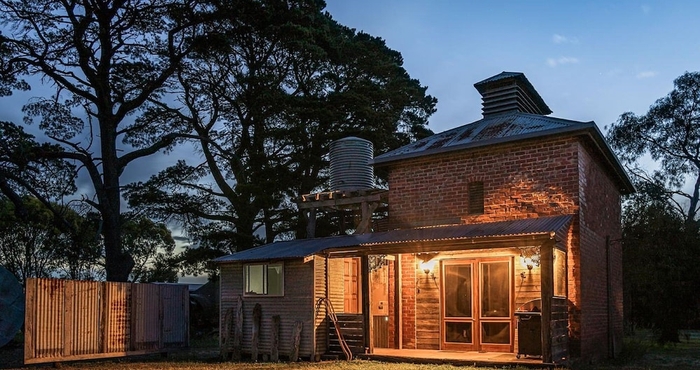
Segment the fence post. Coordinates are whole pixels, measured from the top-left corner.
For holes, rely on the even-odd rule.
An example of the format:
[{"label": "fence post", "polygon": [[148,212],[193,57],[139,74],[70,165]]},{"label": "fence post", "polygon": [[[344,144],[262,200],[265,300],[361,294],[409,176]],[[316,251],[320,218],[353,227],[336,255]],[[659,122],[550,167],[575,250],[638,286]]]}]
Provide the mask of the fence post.
[{"label": "fence post", "polygon": [[29,278],[26,282],[25,289],[26,289],[25,308],[25,316],[24,361],[35,358],[35,335],[34,335],[36,328],[36,301],[37,279],[33,278]]},{"label": "fence post", "polygon": [[280,319],[280,315],[273,315],[272,318],[272,338],[271,357],[271,361],[275,362],[279,362],[279,341]]},{"label": "fence post", "polygon": [[109,310],[109,301],[110,299],[109,294],[108,283],[103,281],[100,285],[100,292],[101,300],[100,311],[101,309],[100,334],[101,338],[100,343],[100,353],[106,353],[108,348],[108,332],[109,324],[108,320]]},{"label": "fence post", "polygon": [[63,331],[64,341],[63,356],[70,356],[73,345],[73,312],[76,308],[74,305],[74,299],[76,288],[74,281],[68,280],[65,285],[64,306],[64,322]]},{"label": "fence post", "polygon": [[231,307],[226,310],[226,313],[224,317],[222,334],[223,340],[221,344],[221,353],[220,353],[222,360],[229,360],[229,356],[231,352],[232,348],[234,325],[234,309],[235,308]]},{"label": "fence post", "polygon": [[242,336],[243,328],[242,330],[243,322],[243,301],[240,295],[238,297],[236,310],[234,331],[233,340],[233,352],[232,356],[234,361],[240,361],[241,357]]},{"label": "fence post", "polygon": [[303,321],[296,321],[293,333],[292,351],[290,355],[290,362],[297,362],[300,348],[300,338],[303,325]]},{"label": "fence post", "polygon": [[253,318],[252,339],[252,343],[251,356],[253,361],[256,362],[258,361],[259,344],[260,329],[262,312],[261,311],[261,305],[258,303],[256,303],[253,310]]}]

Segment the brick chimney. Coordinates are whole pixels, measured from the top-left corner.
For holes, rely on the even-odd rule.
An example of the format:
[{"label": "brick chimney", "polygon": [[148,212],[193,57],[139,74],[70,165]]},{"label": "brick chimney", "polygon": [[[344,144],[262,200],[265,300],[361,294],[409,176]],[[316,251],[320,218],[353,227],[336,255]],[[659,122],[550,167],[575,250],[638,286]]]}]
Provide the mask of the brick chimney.
[{"label": "brick chimney", "polygon": [[509,112],[520,112],[541,115],[547,115],[553,113],[522,72],[504,72],[474,84],[474,86],[482,96],[482,111],[484,117],[497,114]]}]

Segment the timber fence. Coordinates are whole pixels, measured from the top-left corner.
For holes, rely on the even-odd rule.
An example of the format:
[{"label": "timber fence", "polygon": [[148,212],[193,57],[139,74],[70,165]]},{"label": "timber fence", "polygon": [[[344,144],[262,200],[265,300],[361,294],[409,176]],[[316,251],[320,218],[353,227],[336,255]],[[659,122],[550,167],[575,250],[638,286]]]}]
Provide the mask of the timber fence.
[{"label": "timber fence", "polygon": [[189,294],[187,286],[167,284],[145,284],[47,279],[32,279],[26,281],[25,341],[24,362],[28,364],[114,357],[163,352],[187,347],[189,343]]}]

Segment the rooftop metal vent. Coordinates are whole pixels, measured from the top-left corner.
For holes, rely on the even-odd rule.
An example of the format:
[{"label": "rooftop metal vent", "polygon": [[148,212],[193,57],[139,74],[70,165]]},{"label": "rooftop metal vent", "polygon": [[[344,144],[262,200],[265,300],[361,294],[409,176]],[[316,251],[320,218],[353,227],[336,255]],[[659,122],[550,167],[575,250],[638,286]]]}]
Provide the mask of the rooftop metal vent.
[{"label": "rooftop metal vent", "polygon": [[475,87],[482,96],[483,103],[482,110],[484,117],[495,114],[515,111],[520,112],[542,115],[547,115],[553,113],[527,79],[523,73],[517,72],[503,72],[474,84]]},{"label": "rooftop metal vent", "polygon": [[355,137],[348,137],[332,142],[330,148],[330,176],[331,190],[351,191],[372,189],[374,186],[374,179],[373,166],[369,163],[373,157],[373,145],[370,141]]}]

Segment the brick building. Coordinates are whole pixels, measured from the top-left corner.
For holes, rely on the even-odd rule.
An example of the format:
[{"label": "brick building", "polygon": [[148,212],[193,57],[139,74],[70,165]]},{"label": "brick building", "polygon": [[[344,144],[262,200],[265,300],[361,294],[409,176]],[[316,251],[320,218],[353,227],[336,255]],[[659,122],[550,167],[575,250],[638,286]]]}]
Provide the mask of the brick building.
[{"label": "brick building", "polygon": [[[635,190],[594,122],[578,122],[548,116],[552,112],[522,73],[505,72],[474,84],[483,97],[483,119],[432,136],[374,158],[373,165],[388,169],[388,191],[332,192],[303,198],[300,207],[310,209],[357,205],[366,220],[378,204],[387,204],[386,230],[333,237],[278,242],[220,258],[222,315],[241,304],[243,317],[250,317],[255,304],[270,315],[281,315],[284,330],[291,330],[293,321],[301,321],[308,329],[301,338],[301,354],[314,358],[339,350],[326,311],[331,304],[346,327],[358,322],[358,332],[345,334],[351,352],[410,357],[446,356],[445,351],[460,353],[463,359],[478,360],[478,354],[492,354],[488,362],[540,361],[546,363],[565,363],[572,358],[594,360],[620,353],[622,340],[622,250],[616,240],[621,237],[621,196]],[[244,319],[242,345],[244,353],[251,344],[245,336],[253,331]],[[262,285],[251,290],[251,283],[260,280]],[[264,286],[272,284],[273,295]],[[262,324],[262,334],[271,327]]]}]

